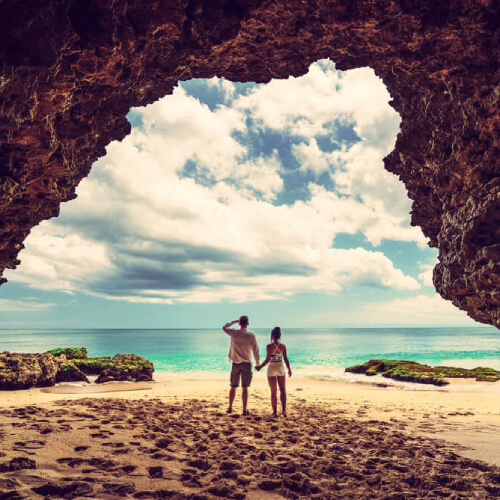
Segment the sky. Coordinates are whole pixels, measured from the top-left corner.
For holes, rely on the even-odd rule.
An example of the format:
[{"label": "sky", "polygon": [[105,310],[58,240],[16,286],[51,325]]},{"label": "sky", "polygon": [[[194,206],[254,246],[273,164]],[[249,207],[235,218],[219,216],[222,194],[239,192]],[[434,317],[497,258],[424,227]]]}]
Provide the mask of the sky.
[{"label": "sky", "polygon": [[35,226],[25,243],[19,268],[5,272],[9,282],[0,288],[0,328],[212,328],[247,313],[253,326],[316,327],[481,326],[436,294],[432,282],[432,271],[438,252],[430,248],[420,229],[409,225],[411,204],[403,184],[383,167],[383,159],[394,147],[401,117],[389,106],[390,94],[369,67],[340,73],[328,59],[312,63],[307,74],[265,84],[235,83],[219,78],[180,82],[172,94],[144,108],[133,108],[128,115],[133,132],[120,142],[113,141],[77,189],[77,199],[61,205],[60,216]]}]

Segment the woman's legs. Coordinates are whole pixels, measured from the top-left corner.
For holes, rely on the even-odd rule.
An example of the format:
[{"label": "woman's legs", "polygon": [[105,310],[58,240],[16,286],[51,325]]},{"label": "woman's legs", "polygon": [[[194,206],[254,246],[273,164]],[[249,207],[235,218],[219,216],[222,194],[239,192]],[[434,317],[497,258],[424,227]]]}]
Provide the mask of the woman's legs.
[{"label": "woman's legs", "polygon": [[271,403],[273,410],[273,414],[276,415],[277,413],[277,388],[276,377],[272,376],[274,377],[268,377],[268,381],[271,392]]},{"label": "woman's legs", "polygon": [[284,376],[278,376],[277,379],[280,391],[280,397],[283,415],[286,416],[286,404],[287,400],[286,389],[286,381],[285,383],[286,377]]}]

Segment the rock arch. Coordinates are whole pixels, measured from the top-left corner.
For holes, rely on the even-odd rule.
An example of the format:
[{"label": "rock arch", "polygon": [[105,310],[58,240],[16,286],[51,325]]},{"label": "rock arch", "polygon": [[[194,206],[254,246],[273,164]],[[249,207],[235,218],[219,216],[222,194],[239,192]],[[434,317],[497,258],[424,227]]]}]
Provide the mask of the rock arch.
[{"label": "rock arch", "polygon": [[125,117],[130,107],[146,105],[171,92],[178,80],[223,76],[231,80],[261,82],[305,73],[311,61],[330,57],[343,70],[369,65],[382,78],[393,98],[392,104],[403,119],[395,149],[385,160],[385,168],[401,177],[413,202],[412,224],[420,226],[433,247],[439,247],[439,262],[434,271],[434,282],[439,293],[478,321],[500,326],[500,184],[498,158],[500,150],[498,141],[500,88],[499,49],[500,6],[493,0],[272,0],[60,0],[42,5],[35,1],[5,0],[0,5],[0,215],[0,271],[20,264],[17,256],[30,229],[40,221],[58,215],[60,202],[74,199],[75,188],[110,141],[123,138],[131,129]]}]

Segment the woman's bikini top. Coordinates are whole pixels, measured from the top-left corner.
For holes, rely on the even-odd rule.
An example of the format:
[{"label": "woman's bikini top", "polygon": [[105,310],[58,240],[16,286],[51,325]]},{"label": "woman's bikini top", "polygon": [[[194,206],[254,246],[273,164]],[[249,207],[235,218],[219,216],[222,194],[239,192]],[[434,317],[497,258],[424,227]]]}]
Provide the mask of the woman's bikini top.
[{"label": "woman's bikini top", "polygon": [[[283,355],[279,349],[278,345],[274,344],[274,346],[275,352],[270,355],[270,361],[273,362],[282,362],[283,358]],[[278,349],[278,352],[276,352],[276,349]]]}]

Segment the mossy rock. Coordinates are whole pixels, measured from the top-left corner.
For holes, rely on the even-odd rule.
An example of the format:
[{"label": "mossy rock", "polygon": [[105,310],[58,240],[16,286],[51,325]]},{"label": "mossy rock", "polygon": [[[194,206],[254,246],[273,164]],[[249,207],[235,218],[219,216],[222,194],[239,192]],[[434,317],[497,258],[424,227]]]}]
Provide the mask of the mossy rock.
[{"label": "mossy rock", "polygon": [[478,381],[489,381],[493,382],[500,379],[500,371],[485,367],[479,367],[472,369],[442,366],[433,367],[412,361],[400,360],[382,360],[374,359],[361,364],[346,368],[344,371],[354,373],[364,373],[368,376],[372,376],[377,374],[381,374],[385,377],[397,380],[442,386],[449,383],[445,378],[473,378]]},{"label": "mossy rock", "polygon": [[72,347],[68,348],[57,348],[47,351],[54,356],[58,357],[64,354],[67,359],[80,359],[87,358],[88,355],[85,347]]},{"label": "mossy rock", "polygon": [[346,368],[345,371],[353,373],[364,373],[369,376],[372,376],[378,373],[383,373],[395,367],[400,363],[412,363],[405,361],[400,361],[381,359],[383,360],[376,359],[370,360],[362,364]]},{"label": "mossy rock", "polygon": [[363,364],[359,364],[361,365],[356,365],[349,367],[348,366],[345,370],[346,372],[355,373],[366,373],[367,369],[367,367]]},{"label": "mossy rock", "polygon": [[111,357],[107,356],[102,357],[91,358],[79,359],[74,359],[73,362],[81,371],[87,375],[100,375],[103,371],[111,362]]},{"label": "mossy rock", "polygon": [[56,383],[65,382],[77,382],[82,381],[88,383],[90,383],[84,372],[79,368],[72,362],[68,362],[60,367],[57,373],[56,378]]},{"label": "mossy rock", "polygon": [[134,354],[116,354],[113,358],[103,370],[96,381],[96,383],[102,383],[110,381],[152,381],[152,375],[154,371],[153,363],[142,357]]},{"label": "mossy rock", "polygon": [[474,380],[478,381],[495,382],[499,380],[499,377],[490,375],[481,375],[483,376],[479,376]]}]

